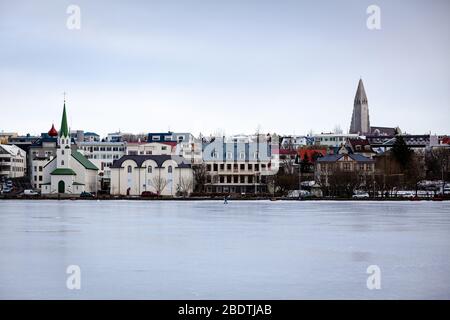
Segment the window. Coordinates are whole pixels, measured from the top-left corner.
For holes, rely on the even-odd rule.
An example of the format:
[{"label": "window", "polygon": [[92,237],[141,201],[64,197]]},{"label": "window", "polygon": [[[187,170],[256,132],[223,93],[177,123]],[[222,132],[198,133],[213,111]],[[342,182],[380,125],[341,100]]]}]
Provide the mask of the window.
[{"label": "window", "polygon": [[64,155],[64,150],[61,150],[62,155]]},{"label": "window", "polygon": [[214,163],[216,164],[213,164],[213,171],[218,171],[218,164]]},{"label": "window", "polygon": [[61,165],[64,165],[64,160],[61,160]]},{"label": "window", "polygon": [[172,166],[169,166],[168,169],[168,173],[172,173]]},{"label": "window", "polygon": [[152,173],[152,166],[148,166],[147,171],[149,172],[147,173]]},{"label": "window", "polygon": [[207,164],[207,171],[211,171],[211,165],[209,164]]},{"label": "window", "polygon": [[240,169],[241,171],[245,170],[245,164],[240,164]]},{"label": "window", "polygon": [[127,167],[127,172],[130,173],[132,172],[132,167],[130,166]]},{"label": "window", "polygon": [[163,146],[162,145],[161,150],[167,150],[167,146]]},{"label": "window", "polygon": [[245,153],[244,152],[240,152],[240,159],[244,159],[245,157]]},{"label": "window", "polygon": [[231,170],[231,164],[227,164],[227,170]]},{"label": "window", "polygon": [[227,152],[227,159],[231,160],[233,156],[232,153],[233,152]]},{"label": "window", "polygon": [[152,141],[159,141],[160,139],[160,137],[158,136],[153,136],[152,139]]}]

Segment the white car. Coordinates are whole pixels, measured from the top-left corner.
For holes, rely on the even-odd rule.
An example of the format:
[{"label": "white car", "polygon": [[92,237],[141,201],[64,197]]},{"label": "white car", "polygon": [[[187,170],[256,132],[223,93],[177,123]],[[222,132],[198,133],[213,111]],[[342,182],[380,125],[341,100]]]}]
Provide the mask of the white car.
[{"label": "white car", "polygon": [[370,197],[368,193],[366,192],[355,192],[357,193],[353,194],[352,198],[357,198],[355,199],[364,198],[368,198]]},{"label": "white car", "polygon": [[39,192],[37,192],[31,189],[28,189],[24,190],[23,194],[26,195],[39,195]]}]

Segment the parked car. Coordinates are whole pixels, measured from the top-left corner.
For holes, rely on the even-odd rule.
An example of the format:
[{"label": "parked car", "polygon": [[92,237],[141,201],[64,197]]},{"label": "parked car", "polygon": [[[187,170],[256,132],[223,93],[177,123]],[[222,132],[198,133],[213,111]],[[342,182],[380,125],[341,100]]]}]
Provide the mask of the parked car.
[{"label": "parked car", "polygon": [[141,193],[141,197],[157,197],[158,195],[156,193],[149,191],[144,191]]},{"label": "parked car", "polygon": [[355,191],[352,197],[353,198],[357,199],[364,198],[368,198],[370,197],[368,193],[364,191]]},{"label": "parked car", "polygon": [[32,196],[39,195],[39,192],[36,191],[31,189],[25,189],[23,192],[24,195]]},{"label": "parked car", "polygon": [[8,187],[4,187],[6,188],[3,188],[1,192],[2,192],[2,194],[10,193],[12,190],[12,188]]},{"label": "parked car", "polygon": [[294,198],[307,197],[311,196],[311,193],[309,191],[305,190],[292,190],[288,193],[287,197],[290,198]]},{"label": "parked car", "polygon": [[88,192],[84,191],[80,194],[80,198],[92,198],[94,197],[93,194],[92,194]]}]

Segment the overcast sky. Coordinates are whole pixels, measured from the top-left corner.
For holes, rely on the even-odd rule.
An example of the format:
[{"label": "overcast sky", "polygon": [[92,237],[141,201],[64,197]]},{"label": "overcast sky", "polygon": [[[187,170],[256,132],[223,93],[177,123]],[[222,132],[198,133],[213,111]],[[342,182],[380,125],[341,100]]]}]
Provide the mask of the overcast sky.
[{"label": "overcast sky", "polygon": [[[450,0],[390,1],[373,0],[309,1],[220,0],[108,1],[44,1],[0,0],[0,130],[36,134],[49,130],[53,121],[59,130],[62,107],[63,91],[67,92],[67,111],[71,128],[97,132],[102,135],[119,130],[125,132],[176,131],[209,134],[220,128],[228,134],[253,133],[258,126],[265,132],[284,134],[306,134],[311,130],[317,133],[330,131],[338,124],[345,132],[349,128],[355,92],[359,78],[363,79],[368,97],[371,124],[375,126],[398,126],[410,133],[450,133]],[[69,30],[66,26],[67,8],[72,3],[81,8],[81,30]],[[368,30],[366,7],[376,3],[381,9],[381,30]]]}]

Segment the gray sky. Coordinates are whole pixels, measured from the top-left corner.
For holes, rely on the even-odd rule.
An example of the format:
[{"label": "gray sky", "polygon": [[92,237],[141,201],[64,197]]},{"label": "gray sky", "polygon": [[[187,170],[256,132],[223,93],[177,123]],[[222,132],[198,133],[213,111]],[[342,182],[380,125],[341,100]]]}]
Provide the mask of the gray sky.
[{"label": "gray sky", "polygon": [[[450,81],[450,0],[390,1],[361,0],[321,1],[208,0],[120,1],[44,1],[0,0],[0,130],[36,133],[48,131],[53,120],[59,130],[64,90],[68,93],[67,111],[71,128],[97,132],[102,135],[119,129],[126,132],[175,131],[209,134],[221,128],[227,133],[252,133],[259,125],[262,131],[284,134],[331,131],[338,124],[345,132],[349,128],[354,96],[359,78],[363,78],[369,101],[371,124],[377,126],[398,126],[410,133],[449,133]],[[81,30],[70,30],[66,28],[67,8],[71,3],[81,7]],[[381,30],[370,30],[366,27],[367,7],[376,3],[381,9]]]}]

